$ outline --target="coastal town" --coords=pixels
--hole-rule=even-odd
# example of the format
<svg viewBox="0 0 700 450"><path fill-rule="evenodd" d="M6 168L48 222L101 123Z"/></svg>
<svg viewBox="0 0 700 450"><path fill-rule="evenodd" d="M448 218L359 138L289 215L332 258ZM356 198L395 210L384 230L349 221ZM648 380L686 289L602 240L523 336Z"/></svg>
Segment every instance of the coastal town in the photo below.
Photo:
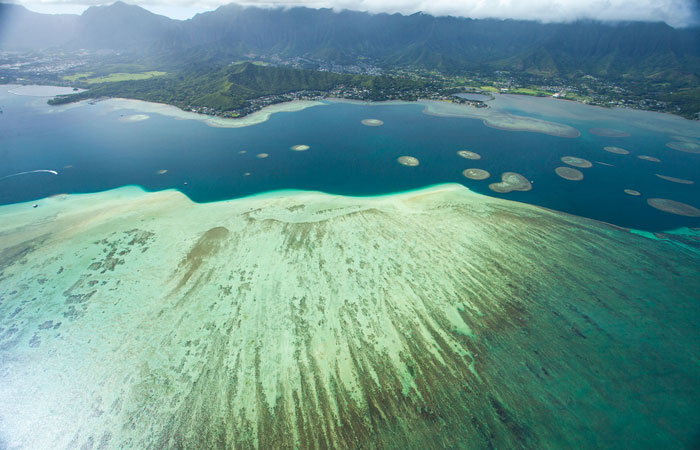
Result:
<svg viewBox="0 0 700 450"><path fill-rule="evenodd" d="M423 89L411 91L376 91L351 87L340 86L334 89L326 91L299 91L278 95L264 96L249 100L244 107L227 111L220 111L210 107L198 107L190 105L182 107L183 110L197 113L229 118L236 118L243 117L258 111L265 107L275 104L299 100L318 101L331 98L362 101L389 101L393 100L406 101L415 101L425 99L444 101L472 106L478 108L488 108L487 103L483 100L474 100L462 98L450 93L439 92L429 89Z"/></svg>
<svg viewBox="0 0 700 450"><path fill-rule="evenodd" d="M415 101L419 99L431 99L463 104L479 108L488 107L487 101L462 98L454 95L467 92L487 95L510 94L550 97L604 107L617 107L670 113L694 120L700 120L700 113L679 100L684 98L660 93L647 85L623 80L617 81L604 80L588 75L567 79L550 76L498 70L488 73L446 74L433 70L401 68L384 69L368 62L349 65L332 64L309 58L294 58L288 59L277 56L265 58L253 54L247 55L255 64L339 73L392 77L419 81L422 87L408 90L403 88L369 89L341 85L325 91L309 90L294 91L276 95L264 95L249 100L241 107L225 110L212 106L177 104L182 110L223 117L242 117L273 104L297 100L318 100L326 98L337 98L367 101L383 101L392 100ZM86 87L70 75L87 70L94 71L108 61L118 58L118 54L107 55L81 51L46 54L37 51L29 54L0 51L0 83L39 84Z"/></svg>

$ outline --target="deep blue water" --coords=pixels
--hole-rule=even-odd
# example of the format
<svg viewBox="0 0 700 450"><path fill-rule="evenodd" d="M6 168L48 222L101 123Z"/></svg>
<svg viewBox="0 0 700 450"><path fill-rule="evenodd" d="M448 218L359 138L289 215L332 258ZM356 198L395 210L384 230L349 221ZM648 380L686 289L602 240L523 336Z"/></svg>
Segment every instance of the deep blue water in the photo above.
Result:
<svg viewBox="0 0 700 450"><path fill-rule="evenodd" d="M292 113L277 113L263 124L238 129L212 128L201 122L150 114L150 120L133 123L119 122L120 116L138 111L110 111L105 103L82 106L58 113L46 113L45 99L4 94L4 88L0 98L0 176L38 169L56 169L60 175L38 173L0 180L0 204L35 200L59 193L97 192L126 185L140 185L149 190L177 188L196 202L209 202L280 189L316 190L345 195L374 195L409 190L440 183L457 182L483 194L521 201L642 230L666 230L685 226L700 227L700 219L678 216L655 210L646 204L646 197L668 198L700 207L700 155L679 152L665 147L669 136L635 127L634 123L615 123L614 127L631 133L631 138L605 138L588 133L590 127L611 127L607 122L564 120L526 112L533 116L569 124L581 131L581 138L562 138L536 133L503 131L484 126L481 120L423 115L421 105L375 105L333 104ZM569 155L615 165L610 167L597 164L583 171L585 179L579 182L564 181L553 172L555 167L564 165L558 158ZM518 171L534 182L532 191L497 194L488 189L488 183L499 181L501 172ZM487 169L493 176L484 182L465 179L460 172L471 167ZM694 185L675 184L655 177L654 172L697 181ZM413 155L421 161L418 167L404 167L395 161L401 155ZM617 145L633 152L625 157L601 150L605 145ZM455 153L464 148L483 155L480 161L468 161ZM380 118L386 125L368 128L359 122L366 118ZM312 146L307 152L293 152L289 148L297 143ZM639 154L659 157L661 164L635 158ZM633 198L622 191L626 188L638 190L643 196ZM269 153L268 159L255 158L257 153ZM156 172L163 168L169 172L160 176Z"/></svg>

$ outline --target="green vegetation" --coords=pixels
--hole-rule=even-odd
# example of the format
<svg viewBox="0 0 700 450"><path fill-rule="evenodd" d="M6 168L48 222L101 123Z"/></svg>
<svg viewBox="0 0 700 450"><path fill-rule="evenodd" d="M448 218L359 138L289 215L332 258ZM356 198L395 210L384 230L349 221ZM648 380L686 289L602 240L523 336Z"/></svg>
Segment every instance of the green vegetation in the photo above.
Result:
<svg viewBox="0 0 700 450"><path fill-rule="evenodd" d="M66 75L62 77L63 80L71 82L75 82L82 79L87 78L95 74L93 73L95 72L86 72L84 73L79 73L71 75Z"/></svg>
<svg viewBox="0 0 700 450"><path fill-rule="evenodd" d="M77 73L77 74L63 76L62 79L71 82L81 84L89 84L87 85L106 83L147 79L159 76L164 76L167 72L153 71L138 73L125 73L127 72L109 73L109 75L93 77L94 72Z"/></svg>
<svg viewBox="0 0 700 450"><path fill-rule="evenodd" d="M306 9L262 10L255 8L223 8L180 23L135 7L118 4L95 10L79 19L85 26L76 27L68 18L49 18L25 10L22 21L3 34L1 48L31 48L33 53L52 48L43 59L32 53L8 53L0 63L0 78L22 81L45 82L108 91L103 85L164 79L151 87L168 92L174 86L186 88L187 95L171 94L174 100L230 108L249 98L249 89L238 92L220 75L203 76L187 68L222 67L236 60L240 64L281 66L322 71L370 75L385 74L397 75L422 83L433 83L432 95L466 88L540 96L565 91L564 98L596 104L662 111L695 118L700 114L700 32L697 27L673 28L661 22L634 22L613 24L584 21L545 24L525 21L473 20L422 15L402 16L358 13L337 15L323 10ZM352 79L344 82L368 91L367 99L387 98L387 89L363 84L368 80ZM411 94L390 87L389 96L424 96L427 92L414 89ZM199 78L211 89L206 92L189 84L189 78ZM80 68L81 74L54 75L67 67ZM308 85L320 89L328 84L320 76ZM140 85L118 87L145 96ZM260 95L273 95L287 88L263 89Z"/></svg>
<svg viewBox="0 0 700 450"><path fill-rule="evenodd" d="M510 91L510 93L516 94L536 96L550 96L554 93L538 89L528 88L515 88Z"/></svg>
<svg viewBox="0 0 700 450"><path fill-rule="evenodd" d="M559 98L570 100L587 103L589 103L593 102L593 98L589 96L580 95L572 92L567 92Z"/></svg>
<svg viewBox="0 0 700 450"><path fill-rule="evenodd" d="M59 104L101 97L120 97L171 104L183 109L223 115L245 115L267 104L312 96L332 95L369 100L382 100L398 98L415 101L417 94L428 83L404 78L343 74L321 71L313 71L258 65L247 62L224 67L191 69L172 74L138 79L131 78L120 81L111 76L81 81L76 85L88 87L88 90L80 93L57 97L48 103ZM290 98L289 93L297 93Z"/></svg>
<svg viewBox="0 0 700 450"><path fill-rule="evenodd" d="M269 66L270 64L266 62L262 61L254 60L240 60L232 63L232 65L236 65L245 63L249 63L260 66Z"/></svg>
<svg viewBox="0 0 700 450"><path fill-rule="evenodd" d="M89 84L113 83L115 82L143 80L166 75L166 72L150 71L151 72L137 73L112 73L106 76L101 77L89 78L83 81Z"/></svg>

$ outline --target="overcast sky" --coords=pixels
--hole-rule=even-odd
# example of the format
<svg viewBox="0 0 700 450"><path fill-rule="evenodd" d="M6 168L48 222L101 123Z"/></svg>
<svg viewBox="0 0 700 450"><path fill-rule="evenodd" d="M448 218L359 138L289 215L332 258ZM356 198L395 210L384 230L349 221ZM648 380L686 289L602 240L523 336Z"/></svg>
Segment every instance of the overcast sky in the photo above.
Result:
<svg viewBox="0 0 700 450"><path fill-rule="evenodd" d="M698 5L700 0L284 0L280 1L260 0L242 0L235 3L265 7L304 6L315 8L328 7L336 9L347 9L374 12L396 12L411 14L420 11L434 15L450 15L477 18L510 18L549 21L568 21L584 18L614 21L630 20L635 21L664 21L673 26L682 26L699 23ZM226 0L127 0L126 3L133 3L160 14L179 19L186 19L197 13L212 10L223 4L232 3ZM9 0L24 5L33 11L49 13L80 13L90 5L109 4L113 1L89 0Z"/></svg>

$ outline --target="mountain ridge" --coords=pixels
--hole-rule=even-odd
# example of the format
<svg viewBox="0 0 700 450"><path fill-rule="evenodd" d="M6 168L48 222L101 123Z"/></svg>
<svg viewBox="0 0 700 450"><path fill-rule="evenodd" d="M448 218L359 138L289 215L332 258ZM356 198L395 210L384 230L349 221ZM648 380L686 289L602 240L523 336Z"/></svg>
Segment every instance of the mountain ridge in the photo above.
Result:
<svg viewBox="0 0 700 450"><path fill-rule="evenodd" d="M680 105L678 110L687 117L694 117L700 109L700 27L674 28L663 22L626 22L610 23L588 20L565 23L546 23L509 19L472 19L447 16L439 17L419 13L408 15L296 7L267 9L229 4L182 21L155 14L138 6L117 2L109 6L90 7L81 15L53 16L31 12L18 5L0 4L0 50L68 52L88 51L95 55L109 54L114 64L172 73L194 67L224 67L232 63L253 59L305 69L343 71L353 67L362 73L414 71L435 72L448 77L495 78L539 77L538 85L547 86L547 79L556 79L556 90L567 90L588 76L603 80L602 95L615 99L620 87L633 93L639 104ZM132 71L121 68L106 73ZM527 80L519 84L525 87L532 83Z"/></svg>
<svg viewBox="0 0 700 450"><path fill-rule="evenodd" d="M436 17L425 14L372 14L348 10L312 9L303 7L266 9L229 4L182 21L155 14L135 5L117 2L107 6L92 6L79 16L53 16L31 12L20 6L0 3L0 19L10 26L0 36L0 47L10 48L25 39L24 48L54 47L71 49L110 50L155 54L164 58L186 54L190 60L197 61L199 53L214 54L214 59L222 63L249 53L276 55L289 58L302 57L342 64L354 63L363 56L380 66L418 67L456 72L482 67L516 70L529 69L535 72L564 74L581 69L594 75L622 75L627 66L637 70L652 66L645 74L654 74L660 67L700 73L700 27L674 28L662 22L623 22L613 25L601 22L542 23L509 19L471 19L448 16ZM28 38L35 30L42 31L36 39ZM7 21L16 17L20 22L15 27Z"/></svg>

